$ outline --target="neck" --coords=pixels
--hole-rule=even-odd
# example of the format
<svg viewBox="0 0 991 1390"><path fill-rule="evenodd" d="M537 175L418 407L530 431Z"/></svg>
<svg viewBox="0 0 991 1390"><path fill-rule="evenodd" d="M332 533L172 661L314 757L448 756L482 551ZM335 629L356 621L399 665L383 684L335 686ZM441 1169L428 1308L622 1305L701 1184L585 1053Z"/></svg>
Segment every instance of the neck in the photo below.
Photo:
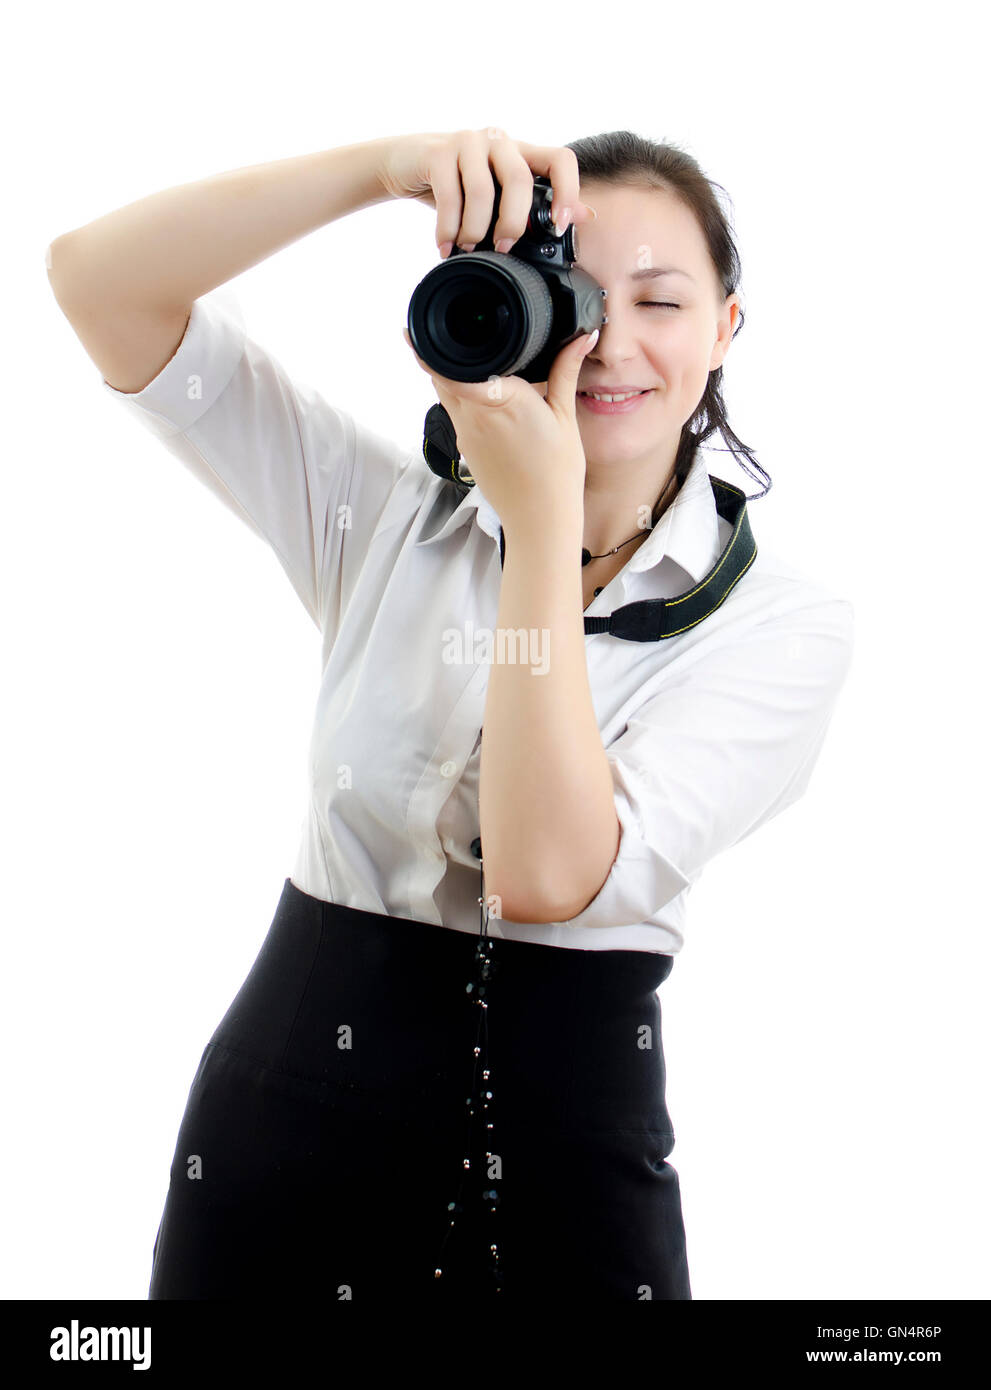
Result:
<svg viewBox="0 0 991 1390"><path fill-rule="evenodd" d="M644 541L677 494L678 486L672 461L669 470L660 478L642 469L628 478L618 479L616 469L597 471L587 466L584 496L583 546L594 556L601 556L620 546L615 558L628 558Z"/></svg>

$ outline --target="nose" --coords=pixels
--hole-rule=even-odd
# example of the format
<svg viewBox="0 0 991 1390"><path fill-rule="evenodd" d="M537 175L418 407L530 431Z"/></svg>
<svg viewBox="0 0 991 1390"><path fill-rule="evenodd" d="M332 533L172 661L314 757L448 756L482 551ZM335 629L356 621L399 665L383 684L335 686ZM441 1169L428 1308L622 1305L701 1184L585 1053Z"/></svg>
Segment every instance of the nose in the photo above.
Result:
<svg viewBox="0 0 991 1390"><path fill-rule="evenodd" d="M604 313L597 341L584 360L594 360L607 367L630 360L636 355L632 322L616 311L615 305L612 313Z"/></svg>

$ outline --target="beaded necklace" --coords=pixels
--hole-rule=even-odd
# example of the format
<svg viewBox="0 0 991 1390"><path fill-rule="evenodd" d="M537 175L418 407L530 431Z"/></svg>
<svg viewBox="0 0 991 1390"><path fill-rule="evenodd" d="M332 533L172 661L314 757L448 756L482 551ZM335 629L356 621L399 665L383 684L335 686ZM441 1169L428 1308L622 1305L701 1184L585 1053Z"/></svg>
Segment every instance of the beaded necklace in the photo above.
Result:
<svg viewBox="0 0 991 1390"><path fill-rule="evenodd" d="M488 1113L493 1094L488 1052L488 1043L486 985L499 970L491 955L494 943L487 935L488 909L485 897L481 839L477 838L471 843L471 850L480 863L480 923L479 940L474 953L476 965L475 978L466 982L466 991L478 1006L478 1026L473 1053L474 1061L471 1092L466 1101L467 1120L465 1148L460 1184L456 1196L446 1207L451 1216L435 1265L434 1277L438 1280L444 1277L442 1258L458 1217L464 1210L463 1198L465 1185L471 1170L473 1131L477 1113L485 1119L484 1152L486 1160L491 1159L491 1133L493 1125ZM490 1222L491 1230L489 1249L491 1260L489 1270L496 1293L503 1293L503 1278L499 1263L498 1247L494 1223ZM495 1216L499 1202L498 1190L494 1185L481 1193L481 1199L488 1205L490 1217Z"/></svg>

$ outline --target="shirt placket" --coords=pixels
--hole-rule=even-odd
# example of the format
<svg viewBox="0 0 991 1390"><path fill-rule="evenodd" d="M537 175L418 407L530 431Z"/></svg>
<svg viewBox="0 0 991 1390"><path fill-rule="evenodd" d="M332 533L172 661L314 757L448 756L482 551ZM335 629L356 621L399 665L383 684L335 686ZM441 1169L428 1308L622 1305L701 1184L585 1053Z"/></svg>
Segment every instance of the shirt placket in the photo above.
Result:
<svg viewBox="0 0 991 1390"><path fill-rule="evenodd" d="M407 812L407 827L411 842L416 848L419 870L409 889L410 916L421 921L433 921L437 915L433 894L446 869L446 857L436 824L442 809L473 752L481 725L488 681L488 667L474 662L474 669L445 722L433 754L414 789Z"/></svg>

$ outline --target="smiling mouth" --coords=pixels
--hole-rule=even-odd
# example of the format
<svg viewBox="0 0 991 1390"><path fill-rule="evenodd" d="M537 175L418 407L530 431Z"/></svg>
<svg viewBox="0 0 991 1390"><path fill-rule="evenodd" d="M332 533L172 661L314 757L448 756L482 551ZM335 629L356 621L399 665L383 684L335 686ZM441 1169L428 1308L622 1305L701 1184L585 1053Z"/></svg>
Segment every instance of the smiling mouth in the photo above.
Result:
<svg viewBox="0 0 991 1390"><path fill-rule="evenodd" d="M649 393L650 387L643 390L631 392L615 393L596 393L584 390L577 391L577 394L584 397L609 402L620 402L631 399L641 395Z"/></svg>

